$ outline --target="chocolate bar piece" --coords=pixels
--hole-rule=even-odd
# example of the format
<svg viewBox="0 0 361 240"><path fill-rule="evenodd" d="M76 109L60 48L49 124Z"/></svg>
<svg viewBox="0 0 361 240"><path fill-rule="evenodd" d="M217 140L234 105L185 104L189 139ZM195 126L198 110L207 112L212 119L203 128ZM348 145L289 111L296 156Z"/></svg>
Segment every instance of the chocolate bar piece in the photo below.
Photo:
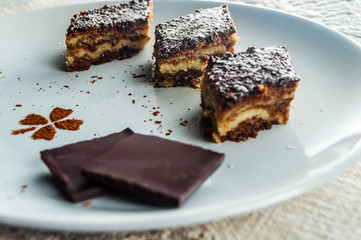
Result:
<svg viewBox="0 0 361 240"><path fill-rule="evenodd" d="M124 192L131 193L145 200L159 205L176 207L181 205L200 185L209 176L219 167L225 155L198 147L164 139L154 136L149 136L138 134L133 135L116 144L116 145L105 153L84 164L82 169L85 176L100 182L110 187L121 189Z"/></svg>
<svg viewBox="0 0 361 240"><path fill-rule="evenodd" d="M54 176L59 179L70 198L74 202L78 202L102 195L107 192L107 188L88 180L81 175L81 166L92 158L96 157L111 148L117 143L133 134L133 131L128 128L120 132L103 137L67 145L55 149L45 150L41 152L41 158L48 167Z"/></svg>
<svg viewBox="0 0 361 240"><path fill-rule="evenodd" d="M289 52L285 47L276 47L270 47L257 49L253 47L248 48L245 52L241 52L234 54L228 53L221 57L212 57L209 59L207 69L202 82L201 93L202 107L204 111L203 119L204 127L204 132L212 138L214 142L219 143L227 140L238 141L245 141L250 137L256 138L258 131L271 128L273 124L286 124L289 118L289 110L291 101L294 99L296 89L300 80L299 76L294 70Z"/></svg>

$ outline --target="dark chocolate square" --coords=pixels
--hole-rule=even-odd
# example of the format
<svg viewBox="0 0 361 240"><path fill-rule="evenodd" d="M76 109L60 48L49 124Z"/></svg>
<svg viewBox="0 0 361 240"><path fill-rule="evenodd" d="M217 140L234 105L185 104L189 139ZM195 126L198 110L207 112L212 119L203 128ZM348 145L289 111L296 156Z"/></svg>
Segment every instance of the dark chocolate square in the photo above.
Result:
<svg viewBox="0 0 361 240"><path fill-rule="evenodd" d="M215 171L220 165L224 158L224 154L219 153L198 147L153 136L149 136L138 134L133 135L116 144L116 145L105 153L84 164L82 168L84 175L111 187L120 189L124 192L131 193L136 195L144 200L161 205L174 207L182 205L185 200L199 187L201 183Z"/></svg>
<svg viewBox="0 0 361 240"><path fill-rule="evenodd" d="M54 176L59 179L70 198L74 202L80 202L103 194L107 192L107 188L100 185L100 184L90 181L82 176L81 171L81 166L92 158L96 157L111 148L117 143L133 134L133 131L128 128L121 132L113 134L107 136L86 141L79 142L61 147L42 151L41 154L41 158L48 167Z"/></svg>

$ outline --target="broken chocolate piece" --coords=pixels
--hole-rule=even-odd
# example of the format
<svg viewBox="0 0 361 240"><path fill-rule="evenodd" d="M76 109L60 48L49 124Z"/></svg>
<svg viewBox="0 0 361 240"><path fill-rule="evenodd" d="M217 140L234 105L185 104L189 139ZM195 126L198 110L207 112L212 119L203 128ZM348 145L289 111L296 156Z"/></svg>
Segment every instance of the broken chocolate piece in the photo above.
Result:
<svg viewBox="0 0 361 240"><path fill-rule="evenodd" d="M92 182L83 177L81 173L81 166L92 158L96 157L111 148L117 143L133 134L133 131L128 128L119 133L112 134L107 136L86 141L79 142L61 147L42 151L41 154L41 158L48 167L54 176L59 179L70 198L74 202L80 202L103 194L107 192L107 189L97 183Z"/></svg>
<svg viewBox="0 0 361 240"><path fill-rule="evenodd" d="M116 145L105 153L84 164L82 169L85 176L102 183L110 187L120 189L124 192L131 193L147 201L150 201L158 205L177 207L181 205L200 185L209 176L219 167L224 158L224 154L219 153L194 146L164 139L154 136L149 136L138 134L133 135L116 144Z"/></svg>

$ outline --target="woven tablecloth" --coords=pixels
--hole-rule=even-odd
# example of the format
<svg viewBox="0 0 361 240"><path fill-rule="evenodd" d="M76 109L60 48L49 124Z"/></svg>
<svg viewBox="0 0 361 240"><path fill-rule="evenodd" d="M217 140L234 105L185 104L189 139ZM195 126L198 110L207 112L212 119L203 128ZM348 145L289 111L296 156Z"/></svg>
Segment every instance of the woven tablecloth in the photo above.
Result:
<svg viewBox="0 0 361 240"><path fill-rule="evenodd" d="M40 239L53 240L74 239L87 240L134 239L247 239L353 239L361 240L361 162L358 162L340 176L312 190L307 193L289 200L250 214L225 219L209 223L178 228L139 232L84 233L68 232L45 232L38 230L9 227L0 225L0 239L30 239L35 240ZM361 0L305 0L252 0L243 2L273 8L303 16L324 24L349 36L361 44ZM70 3L75 1L35 0L0 0L0 17L40 8L48 7Z"/></svg>

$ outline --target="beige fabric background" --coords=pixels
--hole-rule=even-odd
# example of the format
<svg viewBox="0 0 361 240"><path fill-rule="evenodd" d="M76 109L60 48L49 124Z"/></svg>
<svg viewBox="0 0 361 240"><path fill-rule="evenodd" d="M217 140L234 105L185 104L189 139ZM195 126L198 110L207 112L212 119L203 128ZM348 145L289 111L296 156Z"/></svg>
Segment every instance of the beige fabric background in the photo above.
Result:
<svg viewBox="0 0 361 240"><path fill-rule="evenodd" d="M34 230L8 227L0 225L0 240L7 239L29 239L36 240L40 239L51 240L77 239L82 240L102 240L125 239L131 240L150 239L276 239L353 239L357 240L361 239L361 162L358 162L336 179L332 180L325 184L303 195L265 209L247 215L234 217L209 223L185 227L141 232L82 233L70 232L44 232L40 230ZM342 32L361 43L361 0L320 0L316 1L306 0L245 0L244 2L278 9L310 18ZM34 9L59 5L74 2L69 0L62 1L48 0L4 0L0 0L0 17Z"/></svg>

